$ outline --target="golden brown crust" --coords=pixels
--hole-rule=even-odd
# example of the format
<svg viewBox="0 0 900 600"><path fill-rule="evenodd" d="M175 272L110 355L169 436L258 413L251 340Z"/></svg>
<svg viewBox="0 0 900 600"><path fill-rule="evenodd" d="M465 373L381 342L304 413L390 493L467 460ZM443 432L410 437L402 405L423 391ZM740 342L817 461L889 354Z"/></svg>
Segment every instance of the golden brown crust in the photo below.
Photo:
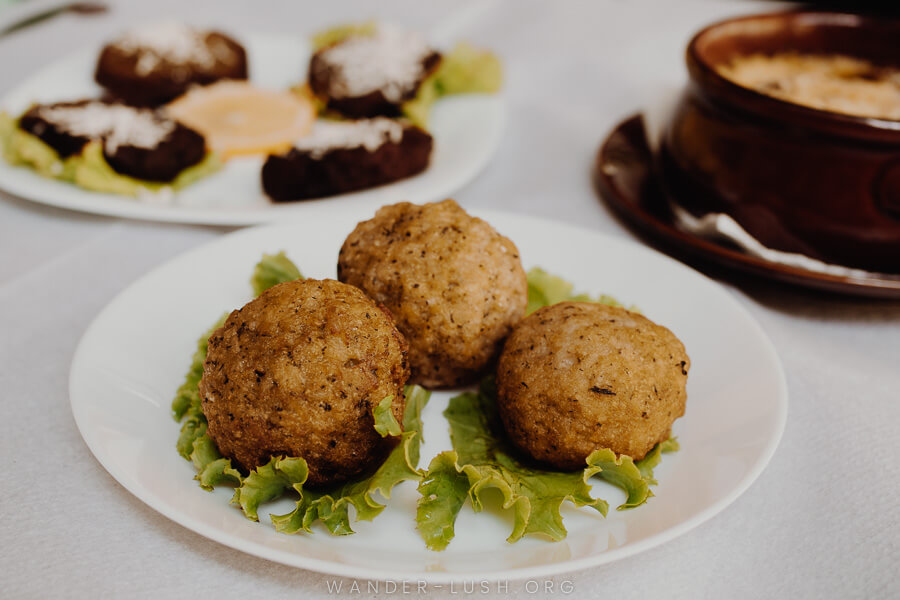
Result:
<svg viewBox="0 0 900 600"><path fill-rule="evenodd" d="M340 280L361 288L372 298L388 307L409 343L412 381L428 387L450 387L473 382L493 364L507 335L524 314L527 302L527 282L518 251L514 244L483 220L470 216L452 200L418 206L407 202L380 208L374 218L360 223L344 242L338 259L338 276Z"/></svg>
<svg viewBox="0 0 900 600"><path fill-rule="evenodd" d="M230 315L223 326L212 335L200 387L203 411L209 423L208 433L222 453L246 469L257 467L274 455L303 457L309 464L309 485L326 486L360 475L382 459L394 442L381 438L374 428L373 407L386 397L393 394L392 413L401 423L404 407L403 387L409 375L406 343L388 315L359 290L334 280L306 280L279 284Z"/></svg>
<svg viewBox="0 0 900 600"><path fill-rule="evenodd" d="M686 384L690 361L681 342L667 329L636 313L600 304L564 302L537 311L523 320L509 337L500 358L497 372L498 408L505 427L512 441L535 459L565 469L584 467L586 457L595 449L606 448L639 460L659 442L668 438L672 423L685 413Z"/></svg>

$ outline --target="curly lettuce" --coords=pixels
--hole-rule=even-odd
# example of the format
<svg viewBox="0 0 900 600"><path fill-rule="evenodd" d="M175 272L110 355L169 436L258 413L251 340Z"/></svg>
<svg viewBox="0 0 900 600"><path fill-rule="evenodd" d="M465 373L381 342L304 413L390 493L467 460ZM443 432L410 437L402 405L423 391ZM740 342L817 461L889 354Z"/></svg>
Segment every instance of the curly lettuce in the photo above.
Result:
<svg viewBox="0 0 900 600"><path fill-rule="evenodd" d="M268 289L278 284L303 278L299 269L286 255L282 250L276 254L265 254L255 267L251 279L251 284L254 294L258 296Z"/></svg>
<svg viewBox="0 0 900 600"><path fill-rule="evenodd" d="M577 294L573 293L574 286L569 282L557 276L551 274L538 267L534 267L527 272L528 294L528 300L526 314L530 314L540 308L565 301L586 302L593 302L618 307L624 306L612 296L602 295L595 297L583 293ZM629 310L635 310L634 306Z"/></svg>
<svg viewBox="0 0 900 600"><path fill-rule="evenodd" d="M376 493L389 500L393 488L402 481L421 479L422 473L418 469L422 432L421 413L430 396L429 392L418 386L408 386L405 391L406 403L403 419L403 431L399 433L399 442L378 469L369 476L337 486L328 490L308 490L303 487L308 474L307 463L300 458L274 457L266 464L251 472L236 490L232 502L240 506L249 519L258 520L258 508L262 503L274 500L291 491L300 496L295 509L286 515L269 515L277 531L290 534L302 532L310 533L312 524L320 521L334 535L346 535L354 533L348 508L354 507L357 521L369 521L379 515L385 507L377 498ZM387 418L389 411L380 417L396 424L393 416ZM393 424L387 428L394 432Z"/></svg>
<svg viewBox="0 0 900 600"><path fill-rule="evenodd" d="M675 449L669 441L659 445L644 459L636 463L628 456L617 457L611 450L597 450L588 457L584 469L572 473L550 470L534 465L513 448L502 428L496 408L496 390L491 380L486 380L477 392L466 392L451 399L444 414L449 423L453 450L440 453L431 462L418 487L420 498L417 505L417 529L430 550L444 550L455 535L455 524L458 514L468 501L477 513L484 508L484 492L489 489L499 490L503 499L502 508L513 510L514 524L507 541L512 543L527 535L543 535L557 542L568 535L559 509L564 502L591 508L606 516L609 506L605 500L591 496L590 477L598 477L624 490L628 498L618 509L623 510L641 505L651 496L652 468L658 463L659 453Z"/></svg>

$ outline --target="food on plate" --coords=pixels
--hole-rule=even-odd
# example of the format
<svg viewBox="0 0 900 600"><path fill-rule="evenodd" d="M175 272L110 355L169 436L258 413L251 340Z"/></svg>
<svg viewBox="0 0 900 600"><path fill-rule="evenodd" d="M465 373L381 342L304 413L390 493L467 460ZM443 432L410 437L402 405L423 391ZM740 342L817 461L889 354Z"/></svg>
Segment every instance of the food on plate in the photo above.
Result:
<svg viewBox="0 0 900 600"><path fill-rule="evenodd" d="M288 201L335 195L388 183L417 174L427 168L433 144L432 136L416 126L382 117L371 119L341 121L319 120L309 135L295 142L292 149L282 154L270 155L262 168L262 185L267 195L275 201Z"/></svg>
<svg viewBox="0 0 900 600"><path fill-rule="evenodd" d="M651 486L656 484L653 471L661 460L661 454L678 450L678 442L672 438L657 445L643 460L635 462L630 456L618 456L609 449L595 450L583 461L578 470L564 472L534 465L513 446L505 434L497 413L495 387L489 378L481 386L478 392L467 392L452 398L444 414L449 423L453 450L441 452L433 458L418 487L420 495L416 516L417 528L428 548L437 551L444 550L455 535L455 522L460 511L469 501L476 512L482 511L492 489L500 492L503 499L502 509L513 509L513 529L506 541L514 543L526 535L539 535L558 542L568 535L560 511L563 502L592 508L606 517L609 506L606 501L591 494L590 478L596 477L625 490L626 500L616 509L624 510L641 506L652 496Z"/></svg>
<svg viewBox="0 0 900 600"><path fill-rule="evenodd" d="M560 509L563 502L590 507L606 516L608 503L591 492L592 476L624 489L627 498L617 509L636 508L653 496L654 470L664 453L679 449L674 438L663 437L640 460L606 447L596 447L575 466L564 470L538 463L520 451L504 430L494 377L484 378L478 391L452 397L444 414L449 421L452 449L434 456L426 472L418 470L422 437L421 412L430 394L418 386L402 387L407 375L401 337L387 315L357 289L331 280L304 280L296 266L282 253L264 255L252 273L251 285L258 298L224 318L200 339L188 373L172 403L173 415L183 424L176 449L197 468L196 478L204 490L223 485L234 486L233 501L249 519L258 520L261 505L289 493L299 497L294 511L270 517L276 530L285 533L312 532L311 526L319 521L334 535L352 534L350 505L358 520L371 520L385 508L378 497L390 498L392 488L404 480L418 481L417 527L430 550L444 550L454 536L457 516L468 501L477 512L483 510L487 489L500 491L504 509L514 508L513 530L507 541L537 534L557 541L567 536ZM528 272L528 305L537 310L529 319L538 319L552 301L564 309L577 297L585 305L607 308L618 304L613 298L574 295L569 283L538 268ZM472 235L471 223L452 218L445 226L462 228Z"/></svg>
<svg viewBox="0 0 900 600"><path fill-rule="evenodd" d="M314 53L309 62L308 83L313 93L329 108L349 117L360 118L379 116L400 116L403 102L413 99L421 85L440 63L441 55L430 46L422 34L386 26L377 26L367 29L346 29L348 36L337 39Z"/></svg>
<svg viewBox="0 0 900 600"><path fill-rule="evenodd" d="M465 42L459 42L453 50L443 56L441 63L435 71L420 87L415 97L405 102L402 108L404 116L422 127L427 125L431 108L436 101L447 96L462 94L494 94L500 91L502 84L502 65L499 59L491 52L479 49Z"/></svg>
<svg viewBox="0 0 900 600"><path fill-rule="evenodd" d="M900 121L900 69L871 63L862 59L836 54L803 54L796 52L782 52L774 54L752 54L738 57L716 67L721 75L742 86L796 104L823 110L857 116Z"/></svg>
<svg viewBox="0 0 900 600"><path fill-rule="evenodd" d="M179 96L195 85L206 85L224 79L247 79L247 59L245 50L239 43L222 33L202 30L177 22L163 22L135 29L126 33L102 49L95 69L95 80L114 98L133 105L155 107L170 101Z"/></svg>
<svg viewBox="0 0 900 600"><path fill-rule="evenodd" d="M432 48L421 34L370 22L361 24L340 26L314 36L313 43L316 51L310 61L308 83L310 90L327 109L352 118L403 115L422 128L426 128L431 105L441 97L452 94L499 92L502 81L502 66L497 56L462 42L449 53L444 55Z"/></svg>
<svg viewBox="0 0 900 600"><path fill-rule="evenodd" d="M614 298L607 295L594 296L584 293L575 294L573 284L560 277L549 273L539 267L533 267L527 272L528 290L528 303L525 315L529 315L540 308L565 301L580 302L595 302L618 307L623 306ZM639 312L635 306L629 310Z"/></svg>
<svg viewBox="0 0 900 600"><path fill-rule="evenodd" d="M204 137L189 127L156 111L94 100L81 101L34 105L17 119L0 113L0 138L5 158L12 164L27 166L46 176L70 182L94 191L138 195L183 187L219 168L218 158L208 151Z"/></svg>
<svg viewBox="0 0 900 600"><path fill-rule="evenodd" d="M494 363L506 337L525 312L527 301L527 281L516 246L483 220L469 215L452 199L423 205L401 203L382 207L372 219L359 223L342 245L338 261L338 279L361 289L377 302L384 304L394 317L398 328L408 340L412 381L428 387L448 387L470 383L485 373Z"/></svg>
<svg viewBox="0 0 900 600"><path fill-rule="evenodd" d="M442 452L433 458L419 485L420 498L417 507L417 528L430 550L444 550L455 535L455 522L460 511L469 501L476 512L483 511L487 489L498 490L503 498L502 509L513 509L513 529L507 541L512 543L527 535L540 535L556 541L567 536L560 509L563 502L592 508L605 516L609 508L606 501L591 494L590 478L596 477L623 489L627 499L616 509L625 510L640 506L653 495L650 487L657 484L653 472L663 454L678 450L678 442L673 438L660 442L640 460L602 448L595 449L571 470L561 471L545 464L539 465L515 446L505 431L498 411L497 388L493 378L485 378L477 393L466 392L451 399L444 415L449 422L452 450ZM572 294L572 284L537 267L528 272L529 307L535 311L558 302L580 301L619 307L619 302L609 296L591 297L584 294Z"/></svg>
<svg viewBox="0 0 900 600"><path fill-rule="evenodd" d="M498 407L500 416L511 441L531 458L560 469L582 469L585 459L596 449L608 448L620 455L641 459L657 445L669 438L673 421L685 414L686 384L690 361L683 345L669 330L634 312L600 303L563 302L537 310L519 323L506 341L497 368Z"/></svg>
<svg viewBox="0 0 900 600"><path fill-rule="evenodd" d="M254 269L251 279L251 285L255 296L258 296L268 289L279 283L301 279L302 275L296 265L282 251L276 254L265 254Z"/></svg>
<svg viewBox="0 0 900 600"><path fill-rule="evenodd" d="M278 284L232 314L211 337L199 387L203 411L208 423L208 434L220 452L248 471L266 464L272 456L302 457L308 465L307 486L318 487L333 485L363 475L384 460L394 444L376 431L374 411L387 406L398 423L404 417L404 386L409 375L406 342L387 314L355 287L332 280L305 279Z"/></svg>
<svg viewBox="0 0 900 600"><path fill-rule="evenodd" d="M223 328L227 315L200 338L189 370L172 403L173 416L183 424L176 447L180 455L192 462L197 471L196 478L203 489L211 490L216 486L229 485L235 488L232 501L252 520L258 520L259 506L288 493L299 497L295 509L287 514L270 516L276 530L285 533L312 532L311 526L319 521L334 535L353 534L349 509L353 505L356 520L372 520L385 508L379 497L390 498L392 488L404 480L418 480L422 474L417 470L422 439L421 413L431 394L417 386L408 386L401 391L406 399L401 421L396 420L394 409L396 395L385 396L371 411L371 425L379 437L393 439L393 448L383 461L351 480L322 489L308 489L310 466L302 456L273 455L264 463L245 474L234 467L230 458L224 457L208 432L208 423L202 407L200 386L208 353L209 339ZM253 271L251 282L254 292L259 295L276 286L302 279L299 269L282 253L264 256ZM359 423L350 423L349 428L365 436ZM346 402L338 389L338 402ZM351 364L344 366L344 370L355 367ZM389 346L395 340L385 339ZM250 384L257 374L254 369ZM367 412L363 420L370 420ZM287 373L295 372L291 366Z"/></svg>
<svg viewBox="0 0 900 600"><path fill-rule="evenodd" d="M312 126L316 116L312 101L286 91L273 91L258 88L246 82L232 81L223 81L207 86L193 89L166 107L166 113L203 133L211 147L225 158L236 155L286 151L292 143L306 135Z"/></svg>

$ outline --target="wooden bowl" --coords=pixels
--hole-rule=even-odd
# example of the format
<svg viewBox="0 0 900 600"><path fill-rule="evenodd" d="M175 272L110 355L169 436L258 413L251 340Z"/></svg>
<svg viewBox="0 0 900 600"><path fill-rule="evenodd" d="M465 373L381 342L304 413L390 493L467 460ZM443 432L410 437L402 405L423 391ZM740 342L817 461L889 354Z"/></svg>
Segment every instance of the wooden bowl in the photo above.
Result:
<svg viewBox="0 0 900 600"><path fill-rule="evenodd" d="M691 79L663 135L657 162L666 190L695 215L723 211L737 220L751 235L770 248L803 254L832 263L884 273L900 273L900 121L851 116L790 103L738 85L722 76L715 68L741 55L794 51L803 53L853 56L881 66L900 67L900 20L875 19L843 13L794 11L750 16L723 21L703 29L691 40L685 56Z"/></svg>

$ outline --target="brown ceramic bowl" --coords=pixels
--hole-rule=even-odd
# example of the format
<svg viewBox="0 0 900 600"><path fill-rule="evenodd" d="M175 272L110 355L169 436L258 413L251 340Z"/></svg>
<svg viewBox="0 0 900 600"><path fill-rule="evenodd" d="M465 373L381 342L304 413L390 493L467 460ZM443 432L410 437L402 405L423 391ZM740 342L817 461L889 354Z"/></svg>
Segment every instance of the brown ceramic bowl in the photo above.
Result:
<svg viewBox="0 0 900 600"><path fill-rule="evenodd" d="M770 248L800 253L832 263L886 273L900 273L900 121L850 116L789 103L738 85L719 74L715 67L743 54L791 52L850 55L883 66L900 67L900 20L876 19L841 13L796 11L750 16L720 22L700 31L688 45L686 59L691 79L663 136L658 161L666 190L695 215L720 211L730 214L753 236Z"/></svg>

